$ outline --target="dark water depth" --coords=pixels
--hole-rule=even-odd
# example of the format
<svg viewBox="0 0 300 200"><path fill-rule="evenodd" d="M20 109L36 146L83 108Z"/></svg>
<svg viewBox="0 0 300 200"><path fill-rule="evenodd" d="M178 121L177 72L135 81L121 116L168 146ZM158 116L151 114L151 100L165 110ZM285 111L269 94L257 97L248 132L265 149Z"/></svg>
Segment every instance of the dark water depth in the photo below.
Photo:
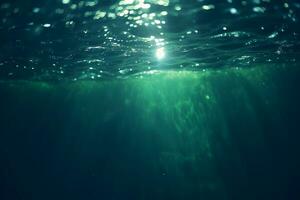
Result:
<svg viewBox="0 0 300 200"><path fill-rule="evenodd" d="M299 199L299 115L300 111L298 90L300 72L298 67L263 66L254 69L242 70L227 70L200 72L168 72L135 79L95 82L56 83L21 81L1 82L0 87L1 98L0 171L0 199L157 199L205 199L209 200L234 199Z"/></svg>

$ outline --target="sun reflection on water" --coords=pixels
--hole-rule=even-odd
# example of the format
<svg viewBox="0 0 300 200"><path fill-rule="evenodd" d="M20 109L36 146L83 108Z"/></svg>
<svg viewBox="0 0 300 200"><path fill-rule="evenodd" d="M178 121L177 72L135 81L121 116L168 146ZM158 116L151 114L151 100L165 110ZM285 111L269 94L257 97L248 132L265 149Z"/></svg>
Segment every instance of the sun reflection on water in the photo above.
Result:
<svg viewBox="0 0 300 200"><path fill-rule="evenodd" d="M159 47L161 48L156 49L156 57L159 61L160 60L164 59L166 55L164 47Z"/></svg>

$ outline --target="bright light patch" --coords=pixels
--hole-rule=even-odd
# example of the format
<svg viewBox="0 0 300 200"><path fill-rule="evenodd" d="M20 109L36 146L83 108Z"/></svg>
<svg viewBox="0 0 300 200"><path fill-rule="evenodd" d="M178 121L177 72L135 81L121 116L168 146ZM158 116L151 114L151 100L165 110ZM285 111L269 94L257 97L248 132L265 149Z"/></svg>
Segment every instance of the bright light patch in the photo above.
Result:
<svg viewBox="0 0 300 200"><path fill-rule="evenodd" d="M42 25L46 28L47 28L51 27L51 24L47 24L49 23Z"/></svg>
<svg viewBox="0 0 300 200"><path fill-rule="evenodd" d="M210 5L203 5L202 8L204 10L210 10L215 8L216 7L212 4L208 4Z"/></svg>
<svg viewBox="0 0 300 200"><path fill-rule="evenodd" d="M134 2L134 0L124 0L120 2L120 5L127 5L135 3Z"/></svg>
<svg viewBox="0 0 300 200"><path fill-rule="evenodd" d="M165 51L163 47L159 48L156 50L156 56L158 60L160 60L164 58L165 58Z"/></svg>
<svg viewBox="0 0 300 200"><path fill-rule="evenodd" d="M70 2L70 0L62 0L62 3L65 4L69 4Z"/></svg>

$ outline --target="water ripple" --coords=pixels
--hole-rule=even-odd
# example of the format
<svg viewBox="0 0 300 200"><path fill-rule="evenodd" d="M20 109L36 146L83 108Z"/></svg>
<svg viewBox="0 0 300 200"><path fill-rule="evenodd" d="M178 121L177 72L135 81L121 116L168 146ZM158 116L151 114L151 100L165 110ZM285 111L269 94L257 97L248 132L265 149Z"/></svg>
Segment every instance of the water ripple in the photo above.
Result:
<svg viewBox="0 0 300 200"><path fill-rule="evenodd" d="M99 1L59 0L48 2L16 0L12 3L6 2L0 4L0 79L49 79L56 80L69 79L73 80L84 79L97 79L123 77L159 70L201 70L211 68L256 66L263 63L299 63L300 44L299 39L300 30L299 22L300 4L296 1L280 1L262 0L236 1L176 0L172 1L166 0L113 0Z"/></svg>

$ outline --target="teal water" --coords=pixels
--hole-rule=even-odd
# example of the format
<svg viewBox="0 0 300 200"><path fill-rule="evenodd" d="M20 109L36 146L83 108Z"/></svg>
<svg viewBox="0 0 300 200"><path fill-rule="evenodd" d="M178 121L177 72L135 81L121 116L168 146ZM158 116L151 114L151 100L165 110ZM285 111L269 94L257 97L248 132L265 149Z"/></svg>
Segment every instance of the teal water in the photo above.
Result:
<svg viewBox="0 0 300 200"><path fill-rule="evenodd" d="M131 0L77 1L73 0L53 1L17 1L0 2L0 200L22 199L27 200L49 199L158 200L213 200L270 199L291 200L300 198L299 188L300 168L299 122L300 106L299 84L300 80L299 49L299 14L300 4L296 1L255 0L251 1L161 0Z"/></svg>
<svg viewBox="0 0 300 200"><path fill-rule="evenodd" d="M1 199L183 199L297 199L299 194L298 190L299 166L299 93L295 92L298 88L300 71L298 67L260 66L256 68L243 70L227 70L200 72L180 71L166 72L141 78L100 82L89 81L62 83L55 83L24 81L1 82L0 86L1 98L1 127L0 145L1 165Z"/></svg>

